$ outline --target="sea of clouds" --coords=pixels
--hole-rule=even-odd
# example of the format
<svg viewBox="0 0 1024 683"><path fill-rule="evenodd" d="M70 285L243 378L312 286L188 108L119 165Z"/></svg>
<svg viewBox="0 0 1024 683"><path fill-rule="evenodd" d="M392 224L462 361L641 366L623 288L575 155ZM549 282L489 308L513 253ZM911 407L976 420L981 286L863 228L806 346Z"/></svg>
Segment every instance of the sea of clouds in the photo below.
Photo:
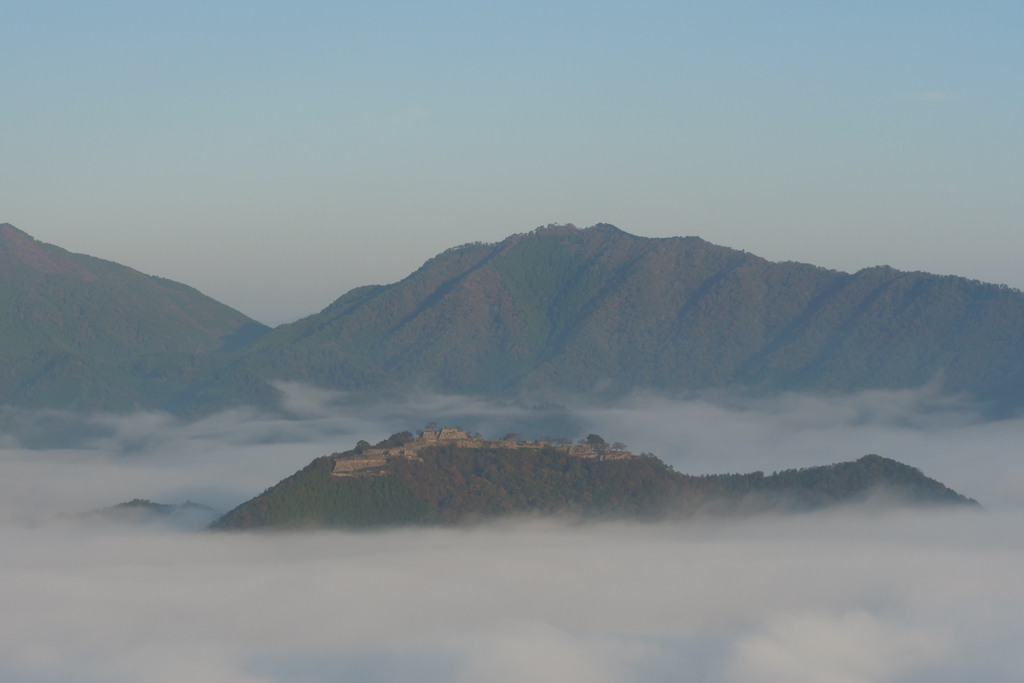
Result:
<svg viewBox="0 0 1024 683"><path fill-rule="evenodd" d="M512 681L615 682L681 681L850 683L1024 680L1024 456L1024 419L986 420L975 406L925 390L826 397L795 395L760 400L721 396L682 401L638 394L613 406L529 407L442 396L417 396L403 402L365 405L339 394L284 384L286 398L278 415L241 408L189 423L161 414L79 416L49 411L6 411L0 422L0 680L13 681L440 682ZM497 436L514 430L524 437L600 435L658 455L684 473L766 471L831 463L876 453L911 464L983 504L987 510L871 510L855 508L800 515L646 524L519 520L461 528L400 529L370 532L213 533L170 525L101 524L65 516L139 497L170 504L190 500L226 511L318 457L431 421Z"/></svg>

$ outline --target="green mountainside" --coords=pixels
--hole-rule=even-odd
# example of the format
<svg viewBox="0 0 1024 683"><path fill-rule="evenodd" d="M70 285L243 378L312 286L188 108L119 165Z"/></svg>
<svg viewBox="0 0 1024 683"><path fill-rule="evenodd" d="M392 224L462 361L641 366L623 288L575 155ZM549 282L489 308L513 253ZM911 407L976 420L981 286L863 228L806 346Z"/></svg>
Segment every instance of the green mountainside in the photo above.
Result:
<svg viewBox="0 0 1024 683"><path fill-rule="evenodd" d="M910 466L872 454L853 462L783 472L694 476L679 473L649 453L616 460L575 457L552 447L532 449L467 448L452 444L434 446L418 451L418 458L391 457L381 470L362 476L334 476L336 461L360 457L361 448L321 458L218 519L212 528L243 529L270 527L367 527L404 524L445 524L517 514L566 514L584 517L652 519L700 514L746 514L768 511L801 511L877 499L887 504L978 505ZM377 446L395 448L412 435L397 434Z"/></svg>
<svg viewBox="0 0 1024 683"><path fill-rule="evenodd" d="M225 362L201 360L212 353L236 351L269 328L181 283L141 273L116 263L68 251L38 241L9 224L0 224L0 402L30 406L129 409L139 404L158 408L173 403L176 393L187 393L186 403L194 402L209 385Z"/></svg>
<svg viewBox="0 0 1024 683"><path fill-rule="evenodd" d="M1024 398L1024 294L1011 288L954 277L876 267L849 274L798 263L774 263L745 252L710 244L696 237L647 238L630 235L608 224L585 229L557 225L510 237L497 244L468 244L439 254L398 284L353 289L320 313L269 332L245 350L244 365L260 376L303 381L338 389L397 389L414 386L445 392L499 395L587 392L614 394L640 389L674 391L737 386L769 390L911 389L938 380L944 390L1020 403Z"/></svg>
<svg viewBox="0 0 1024 683"><path fill-rule="evenodd" d="M724 388L761 392L916 388L933 382L944 391L979 398L1006 410L1024 405L1024 292L956 277L874 267L850 274L799 263L777 263L693 237L644 238L602 224L591 227L548 226L492 244L472 243L441 252L399 283L355 288L317 314L271 330L188 287L42 243L6 224L0 226L0 404L97 410L161 409L194 416L241 404L274 408L281 394L272 384L280 379L357 393L395 395L410 389L556 402L572 394L613 397L638 389L671 393Z"/></svg>

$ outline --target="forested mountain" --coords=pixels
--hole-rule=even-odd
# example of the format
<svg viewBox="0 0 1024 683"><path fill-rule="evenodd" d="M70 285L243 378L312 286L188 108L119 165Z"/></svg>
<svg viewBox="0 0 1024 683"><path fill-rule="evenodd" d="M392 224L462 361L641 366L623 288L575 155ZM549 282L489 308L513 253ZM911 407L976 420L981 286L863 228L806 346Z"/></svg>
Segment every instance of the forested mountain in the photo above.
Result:
<svg viewBox="0 0 1024 683"><path fill-rule="evenodd" d="M613 397L639 388L671 393L717 388L770 392L785 390L838 391L915 388L934 381L944 390L990 400L995 407L1024 405L1024 293L1004 286L879 266L850 274L792 262L777 263L693 237L647 238L631 235L611 226L548 226L492 244L468 244L442 252L399 283L353 289L318 314L271 330L186 286L41 243L7 224L0 226L0 403L95 410L164 409L181 414L200 414L239 404L274 406L279 396L273 381L294 380L345 391L400 393L412 388L506 398L525 396L543 401L575 394Z"/></svg>
<svg viewBox="0 0 1024 683"><path fill-rule="evenodd" d="M978 505L912 467L873 454L852 462L780 472L767 476L762 473L697 476L682 475L651 454L612 460L575 457L552 447L537 449L488 449L441 445L419 450L416 458L395 457L368 476L334 476L335 461L359 457L360 449L315 459L310 465L221 517L213 526L224 530L269 527L364 527L399 524L449 524L467 520L529 513L578 515L584 517L641 518L652 519L699 514L745 514L769 511L801 511L872 500L880 504ZM397 434L377 446L395 448L411 434Z"/></svg>
<svg viewBox="0 0 1024 683"><path fill-rule="evenodd" d="M774 390L847 390L917 387L938 379L945 390L1020 401L1024 384L1024 294L1014 289L955 277L874 267L850 274L799 263L775 263L742 251L713 245L697 237L647 238L630 235L608 224L584 229L557 225L510 237L497 244L469 244L442 252L400 283L354 289L318 314L274 330L246 349L246 365L262 376L300 380L341 389L417 386L448 392L506 395L522 392L624 392L640 388L670 391L737 386Z"/></svg>
<svg viewBox="0 0 1024 683"><path fill-rule="evenodd" d="M178 376L197 362L193 358L218 351L234 351L269 329L265 326L183 284L142 273L116 263L68 251L39 241L8 224L0 224L0 402L59 407L104 408L129 408L141 402L140 381L132 375L145 375L151 368L173 365ZM144 389L152 394L156 387Z"/></svg>

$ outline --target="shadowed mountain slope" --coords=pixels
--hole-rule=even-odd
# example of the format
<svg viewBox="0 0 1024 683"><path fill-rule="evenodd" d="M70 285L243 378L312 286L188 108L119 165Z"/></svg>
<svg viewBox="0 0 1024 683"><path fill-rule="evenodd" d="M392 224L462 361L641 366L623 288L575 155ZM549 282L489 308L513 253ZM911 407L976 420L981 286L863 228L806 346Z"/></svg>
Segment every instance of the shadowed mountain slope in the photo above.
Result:
<svg viewBox="0 0 1024 683"><path fill-rule="evenodd" d="M745 252L714 245L695 237L647 238L630 235L608 224L585 229L557 225L513 236L497 244L469 244L442 252L400 283L354 289L320 313L272 331L247 348L245 365L261 376L304 381L339 389L373 389L418 386L441 391L501 395L526 391L619 393L639 388L672 391L735 386L780 390L847 390L917 387L939 379L943 390L1020 401L1024 375L1024 294L1014 289L954 277L876 267L849 274L798 263L774 263Z"/></svg>
<svg viewBox="0 0 1024 683"><path fill-rule="evenodd" d="M175 376L187 371L192 356L236 350L269 328L181 283L141 273L116 263L68 251L39 241L8 224L0 224L0 399L18 404L92 408L129 407L139 403L132 359L148 357L147 367L173 365Z"/></svg>

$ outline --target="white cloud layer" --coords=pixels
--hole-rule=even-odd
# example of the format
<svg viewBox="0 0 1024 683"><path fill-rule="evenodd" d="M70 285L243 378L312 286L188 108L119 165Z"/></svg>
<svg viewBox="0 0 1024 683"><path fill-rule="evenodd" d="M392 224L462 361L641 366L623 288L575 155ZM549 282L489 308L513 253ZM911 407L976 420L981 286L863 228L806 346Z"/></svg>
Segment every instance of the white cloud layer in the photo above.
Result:
<svg viewBox="0 0 1024 683"><path fill-rule="evenodd" d="M36 413L8 414L0 474L0 681L155 682L191 680L238 682L400 681L459 683L477 681L803 683L1018 681L1024 674L1023 639L1024 512L1019 448L1024 420L985 421L969 407L924 392L876 393L826 399L795 395L771 401L714 400L682 402L640 396L615 407L544 411L437 396L386 406L351 406L345 397L289 386L290 419L240 409L186 425L163 415L79 417ZM908 462L984 503L989 512L837 511L812 515L666 524L570 524L557 521L508 522L461 529L407 529L368 533L195 533L159 527L103 526L48 521L55 513L80 511L138 497L178 503L186 498L226 508L254 494L319 455L433 420L495 434L516 430L531 438L561 427L566 437L595 431L662 456L685 472L742 471L822 464L874 452ZM48 431L63 447L40 448Z"/></svg>
<svg viewBox="0 0 1024 683"><path fill-rule="evenodd" d="M1022 635L1024 552L1013 539L1023 531L1017 514L908 513L879 516L837 515L708 524L566 526L555 523L497 525L466 530L405 530L382 533L198 534L154 530L4 529L0 568L0 676L3 680L146 681L214 680L237 681L409 680L438 681L664 681L685 679L697 681L863 683L878 681L1018 680L1024 665L1014 647Z"/></svg>

